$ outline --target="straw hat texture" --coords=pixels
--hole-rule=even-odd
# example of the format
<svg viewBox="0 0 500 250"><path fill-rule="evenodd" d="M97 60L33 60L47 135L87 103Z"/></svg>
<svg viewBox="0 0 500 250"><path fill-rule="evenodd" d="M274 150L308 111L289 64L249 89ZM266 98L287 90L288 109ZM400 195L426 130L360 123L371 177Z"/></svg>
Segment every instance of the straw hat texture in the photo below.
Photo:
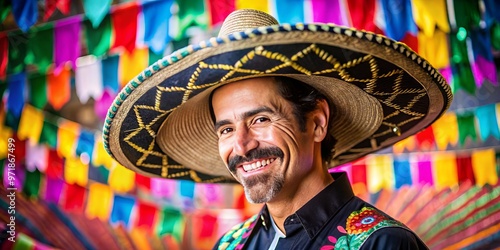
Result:
<svg viewBox="0 0 500 250"><path fill-rule="evenodd" d="M228 16L222 26L218 36L195 45L191 45L177 51L153 64L126 85L110 107L104 127L104 144L107 151L123 166L148 176L191 180L197 182L235 182L219 156L214 123L210 114L209 96L214 89L224 84L244 79L267 76L282 76L297 79L312 86L329 98L335 110L331 132L337 141L332 160L327 164L330 168L355 160L365 155L389 146L427 127L446 111L452 100L450 88L438 71L404 44L377 34L329 24L279 24L271 15L255 10L237 10Z"/></svg>

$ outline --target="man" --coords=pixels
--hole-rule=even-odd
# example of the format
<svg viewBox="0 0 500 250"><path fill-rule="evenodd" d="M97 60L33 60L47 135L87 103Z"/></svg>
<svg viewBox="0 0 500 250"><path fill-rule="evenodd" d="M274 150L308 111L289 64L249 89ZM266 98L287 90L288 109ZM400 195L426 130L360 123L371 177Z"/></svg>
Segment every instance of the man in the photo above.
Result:
<svg viewBox="0 0 500 250"><path fill-rule="evenodd" d="M223 24L219 37L178 51L154 64L126 86L110 109L104 130L105 147L124 166L147 175L175 179L187 179L199 182L238 182L243 185L247 199L252 202L265 203L262 211L223 235L214 249L426 249L425 244L406 226L354 196L345 174L329 174L329 169L390 145L428 126L446 110L451 101L451 92L441 75L425 61L404 45L374 34L328 25L280 25L269 15L255 10L241 10L232 13Z"/></svg>

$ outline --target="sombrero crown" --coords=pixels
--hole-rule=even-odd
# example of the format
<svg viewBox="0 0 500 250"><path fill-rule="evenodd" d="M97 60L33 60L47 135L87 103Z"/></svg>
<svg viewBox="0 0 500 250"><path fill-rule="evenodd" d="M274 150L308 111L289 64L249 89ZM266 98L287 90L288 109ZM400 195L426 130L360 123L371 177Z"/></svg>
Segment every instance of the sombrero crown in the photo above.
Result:
<svg viewBox="0 0 500 250"><path fill-rule="evenodd" d="M125 86L110 108L104 127L104 144L108 152L125 167L146 175L175 179L187 179L199 182L230 182L234 181L218 154L217 139L210 113L209 96L214 89L224 84L248 78L268 76L283 76L299 80L312 86L329 98L335 109L331 132L336 141L333 158L329 163L329 168L354 160L367 154L391 145L427 127L447 109L452 99L450 88L436 69L405 45L377 34L328 24L278 24L272 16L256 10L237 10L227 17L218 37L179 50L153 64Z"/></svg>

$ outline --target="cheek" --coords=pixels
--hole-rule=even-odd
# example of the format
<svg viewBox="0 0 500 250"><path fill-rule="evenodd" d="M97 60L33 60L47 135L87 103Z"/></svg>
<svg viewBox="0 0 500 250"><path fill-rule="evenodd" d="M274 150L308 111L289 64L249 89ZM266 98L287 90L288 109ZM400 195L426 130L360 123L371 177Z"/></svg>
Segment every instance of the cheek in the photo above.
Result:
<svg viewBox="0 0 500 250"><path fill-rule="evenodd" d="M227 140L219 140L218 145L219 154L224 163L227 165L228 160L231 150L230 143L228 142L229 140L225 139Z"/></svg>

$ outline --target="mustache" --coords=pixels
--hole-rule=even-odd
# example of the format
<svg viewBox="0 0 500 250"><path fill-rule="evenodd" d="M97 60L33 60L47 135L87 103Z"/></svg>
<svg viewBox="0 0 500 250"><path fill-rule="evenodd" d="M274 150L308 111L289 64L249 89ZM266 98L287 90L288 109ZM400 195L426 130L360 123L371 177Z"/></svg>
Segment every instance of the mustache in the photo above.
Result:
<svg viewBox="0 0 500 250"><path fill-rule="evenodd" d="M244 162L248 162L261 158L268 158L272 157L281 158L285 157L283 152L280 148L276 147L268 147L266 148L260 148L254 149L248 152L246 156L240 156L238 155L233 157L229 159L228 164L228 168L231 172L235 173L236 169L237 166Z"/></svg>

